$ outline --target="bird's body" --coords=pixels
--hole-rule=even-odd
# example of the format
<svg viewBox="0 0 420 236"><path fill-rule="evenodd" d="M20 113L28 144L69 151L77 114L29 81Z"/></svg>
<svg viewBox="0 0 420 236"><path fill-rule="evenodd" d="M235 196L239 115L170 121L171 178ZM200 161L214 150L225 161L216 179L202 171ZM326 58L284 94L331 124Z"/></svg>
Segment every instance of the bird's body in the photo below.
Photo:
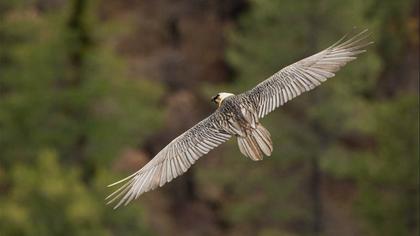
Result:
<svg viewBox="0 0 420 236"><path fill-rule="evenodd" d="M364 48L370 44L362 41L367 38L366 30L345 41L344 38L330 47L314 55L301 60L282 69L249 91L236 95L229 93L218 93L212 100L219 105L214 113L176 138L163 149L148 163L138 171L124 179L110 185L111 186L127 181L122 186L108 197L110 203L121 198L115 208L136 198L143 193L163 185L187 171L196 160L232 137L236 137L241 153L255 161L262 160L264 155L269 157L274 149L269 132L260 124L260 119L276 108L284 104L304 92L311 90L333 76L335 72L350 61L354 60L356 55L365 52Z"/></svg>
<svg viewBox="0 0 420 236"><path fill-rule="evenodd" d="M242 154L256 161L264 159L262 153L269 157L273 149L271 138L269 132L260 124L257 112L258 110L255 102L246 94L234 95L233 94L220 101L219 108L214 112L220 116L216 119L220 126L225 128L226 131L231 135L237 137L239 148Z"/></svg>

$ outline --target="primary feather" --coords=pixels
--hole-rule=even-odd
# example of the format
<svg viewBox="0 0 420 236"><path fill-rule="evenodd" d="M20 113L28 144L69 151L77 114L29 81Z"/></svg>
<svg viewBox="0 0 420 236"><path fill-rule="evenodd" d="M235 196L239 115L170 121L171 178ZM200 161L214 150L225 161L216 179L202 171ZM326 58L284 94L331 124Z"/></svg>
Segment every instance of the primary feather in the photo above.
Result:
<svg viewBox="0 0 420 236"><path fill-rule="evenodd" d="M121 197L115 208L124 203L127 204L132 200L136 198L143 193L161 186L187 171L196 160L224 142L228 140L231 136L219 126L217 120L221 119L219 113L214 113L175 139L159 152L154 158L138 171L124 179L108 186L113 186L122 182L127 181L123 186L107 197L108 204L113 202Z"/></svg>
<svg viewBox="0 0 420 236"><path fill-rule="evenodd" d="M335 44L316 54L301 60L282 69L249 91L235 96L229 93L220 93L212 99L219 104L219 108L211 115L172 141L141 169L129 176L109 186L125 183L106 198L109 204L118 200L114 208L118 207L123 204L127 205L131 201L137 198L142 194L166 183L171 181L178 176L186 172L196 160L232 137L236 135L241 153L255 161L262 160L263 155L270 156L273 149L270 133L258 122L260 118L304 92L311 90L333 76L342 66L355 59L357 55L365 52L365 47L372 43L365 41L368 36L367 29L349 39L343 38Z"/></svg>
<svg viewBox="0 0 420 236"><path fill-rule="evenodd" d="M334 73L349 62L355 59L357 55L366 51L364 48L373 43L371 42L365 42L369 35L366 29L358 34L349 39L343 38L333 45L318 53L303 59L282 69L246 93L258 108L258 115L260 119L276 108L284 104L304 92L311 90L335 75Z"/></svg>

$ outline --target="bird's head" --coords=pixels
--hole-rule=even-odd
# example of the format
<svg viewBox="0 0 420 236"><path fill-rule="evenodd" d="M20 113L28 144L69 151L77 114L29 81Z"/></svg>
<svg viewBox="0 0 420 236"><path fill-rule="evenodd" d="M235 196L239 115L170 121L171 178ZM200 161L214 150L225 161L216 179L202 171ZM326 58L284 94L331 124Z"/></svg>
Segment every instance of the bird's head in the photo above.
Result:
<svg viewBox="0 0 420 236"><path fill-rule="evenodd" d="M224 99L230 96L234 96L235 95L231 93L221 92L222 93L218 93L216 96L212 97L212 102L216 103L220 107Z"/></svg>

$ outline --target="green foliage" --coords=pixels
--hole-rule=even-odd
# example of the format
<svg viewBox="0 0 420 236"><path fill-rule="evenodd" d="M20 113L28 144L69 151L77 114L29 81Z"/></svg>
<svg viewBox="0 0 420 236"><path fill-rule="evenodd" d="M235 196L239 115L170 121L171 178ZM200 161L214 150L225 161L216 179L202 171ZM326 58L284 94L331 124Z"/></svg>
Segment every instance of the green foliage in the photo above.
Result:
<svg viewBox="0 0 420 236"><path fill-rule="evenodd" d="M123 209L119 212L103 207L103 201L97 200L101 198L101 192L89 186L85 185L81 179L80 170L73 167L64 167L59 164L56 153L50 150L43 150L33 165L25 164L16 164L10 171L9 179L2 179L0 185L8 187L8 195L0 196L0 235L105 235L118 234L130 235L129 231L144 235L149 235L149 231L143 227L145 223L141 208L135 206ZM124 218L130 217L130 221L119 220L120 216Z"/></svg>
<svg viewBox="0 0 420 236"><path fill-rule="evenodd" d="M148 82L127 80L121 60L115 57L109 49L103 47L99 44L83 50L89 50L84 57L79 69L75 69L73 64L69 62L76 43L67 43L74 40L71 30L65 31L65 26L63 20L53 21L59 16L52 16L34 20L24 18L20 21L5 21L4 26L19 29L18 33L10 29L13 34L23 35L32 34L31 38L23 39L23 42L11 42L5 53L13 63L5 68L1 78L5 91L0 102L0 126L2 130L0 137L0 146L4 154L3 161L28 158L43 147L53 147L60 152L60 156L64 158L70 157L80 137L85 135L87 140L86 148L89 156L94 159L113 158L122 145L137 142L151 131L159 122L159 113L154 105L161 94L160 86ZM141 125L149 122L148 126Z"/></svg>
<svg viewBox="0 0 420 236"><path fill-rule="evenodd" d="M386 74L403 64L408 45L418 44L418 18L411 16L414 1L376 0L332 0L294 1L250 0L248 9L234 22L228 21L226 59L235 72L234 82L227 85L205 85L194 91L200 98L217 90L238 93L251 88L281 68L328 46L346 33L369 28L375 45L318 89L297 98L261 121L271 132L274 144L273 156L257 163L244 158L238 151L235 139L216 150L221 153L217 160L200 161L185 187L194 192L192 197L183 199L184 194L169 195L172 201L159 194L115 211L105 205L104 197L111 192L104 187L116 178L111 171L111 163L125 150L138 146L161 127L177 126L173 124L163 126L163 82L134 77L137 73L126 66L128 60L138 60L117 51L118 45L125 43L120 37L130 31L140 31L134 36L151 44L158 53L144 58L163 62L160 51L168 51L166 29L154 29L163 24L150 21L138 22L128 16L119 1L17 1L0 1L0 235L151 235L178 226L182 220L177 219L179 212L200 214L192 223L210 222L231 235L315 235L314 223L317 219L315 205L321 203L322 219L326 235L337 235L334 228L352 228L347 235L417 235L419 218L418 165L419 158L418 95L400 89L395 96L378 98L379 85ZM182 39L192 33L190 18L176 19L174 29L171 21L156 12L144 14L156 15L180 35L173 58L197 53L184 45L193 42ZM313 193L314 163L319 164L321 200ZM111 20L104 15L105 4L114 4L110 14L119 15ZM216 29L213 14L206 26L212 32ZM205 67L185 71L194 75ZM142 47L134 46L123 49L141 51ZM155 223L166 224L157 230L152 228ZM158 32L156 36L141 34L148 31ZM139 9L148 4L135 3ZM135 37L126 42L137 42Z"/></svg>
<svg viewBox="0 0 420 236"><path fill-rule="evenodd" d="M135 232L146 236L149 232L145 226L143 210L136 206L116 212L110 207L105 206L104 198L108 193L104 189L114 176L109 174L110 162L126 148L136 145L159 126L162 113L158 110L157 103L162 93L162 85L142 80L128 78L123 60L117 57L113 49L95 33L94 27L101 28L93 19L92 6L88 4L81 15L71 16L74 1L69 1L68 5L63 5L61 10L39 15L35 14L33 2L10 4L1 16L0 27L0 89L0 172L1 175L0 235L129 235ZM80 17L80 25L72 28L68 23L70 17ZM101 170L106 167L108 171L107 179L99 175Z"/></svg>
<svg viewBox="0 0 420 236"><path fill-rule="evenodd" d="M374 134L377 139L377 149L369 156L365 156L364 165L365 169L356 177L360 178L361 190L361 197L358 202L357 209L366 219L372 235L415 235L419 230L414 227L419 221L417 213L419 209L418 200L419 195L418 188L419 135L418 132L419 128L418 124L419 116L418 112L414 109L418 104L418 97L409 95L396 99L393 101L380 103L377 108L376 117L377 122L376 129Z"/></svg>
<svg viewBox="0 0 420 236"><path fill-rule="evenodd" d="M235 175L241 175L246 189L242 189L239 182L238 195L250 197L231 204L228 215L233 221L248 225L257 222L270 220L275 222L276 227L285 222L292 224L297 221L301 224L300 233L310 232L308 227L313 219L311 202L313 197L302 191L306 185L305 178L310 177L310 160L314 158L319 159L323 175L339 180L350 181L360 187L361 191L355 202L354 210L364 218L362 234L381 235L408 235L418 229L418 215L410 212L418 212L418 205L416 200L419 196L416 190L418 186L418 97L409 94L393 100L377 102L370 98L375 92L382 65L388 62L386 57L379 57L386 52L391 58L394 54L384 51L381 47L391 48L392 41L403 46L405 37L383 32L388 20L384 18L364 17L369 14L375 1L313 1L309 2L254 0L251 4L250 11L241 18L239 27L230 36L231 46L228 51L227 58L239 75L232 88L237 91L248 89L277 71L281 65L287 65L326 47L357 25L370 28L373 33L372 39L380 46L377 51L373 47L356 61L351 63L320 89L295 99L283 108L281 114L272 114L262 121L272 132L275 152L269 160L270 164L254 167L256 173L244 173L244 168L239 168ZM377 15L385 16L392 13L398 20L394 24L405 22L407 15L407 6L413 5L407 1L390 1L386 7L381 1L377 1ZM345 142L348 138L357 140L351 142L363 143L373 139L376 145L373 149L369 143L366 148L355 148ZM289 173L279 178L277 173ZM253 182L265 183L257 186L252 185ZM401 47L395 47L393 50L401 51ZM281 229L288 228L286 223Z"/></svg>

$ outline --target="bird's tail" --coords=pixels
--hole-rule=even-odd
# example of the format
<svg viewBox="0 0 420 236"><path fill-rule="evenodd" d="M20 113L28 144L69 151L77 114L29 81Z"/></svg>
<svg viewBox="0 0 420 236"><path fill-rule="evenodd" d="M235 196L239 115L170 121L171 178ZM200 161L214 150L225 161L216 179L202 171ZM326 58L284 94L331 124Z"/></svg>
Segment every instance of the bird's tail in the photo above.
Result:
<svg viewBox="0 0 420 236"><path fill-rule="evenodd" d="M273 150L272 142L270 133L260 124L258 124L255 129L254 129L246 136L237 136L238 144L239 148L242 154L250 158L255 161L261 160L263 159L263 155L270 156Z"/></svg>

